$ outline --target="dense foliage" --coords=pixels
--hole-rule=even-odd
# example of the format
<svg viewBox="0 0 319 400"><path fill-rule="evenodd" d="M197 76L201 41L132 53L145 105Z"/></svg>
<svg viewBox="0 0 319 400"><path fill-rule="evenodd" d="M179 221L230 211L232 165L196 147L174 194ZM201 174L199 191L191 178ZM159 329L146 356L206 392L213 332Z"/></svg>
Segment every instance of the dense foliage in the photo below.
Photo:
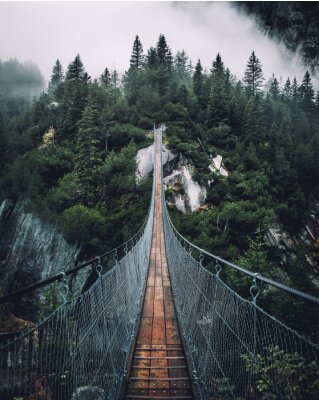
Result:
<svg viewBox="0 0 319 400"><path fill-rule="evenodd" d="M58 59L54 66L48 90L42 94L27 111L11 118L9 113L1 114L0 127L0 135L4 144L1 148L1 198L22 199L26 202L28 208L52 222L58 221L57 225L69 242L83 242L84 256L90 256L127 240L140 226L147 212L150 196L150 181L144 181L136 185L136 162L137 146L144 146L148 144L143 130L129 124L127 104L120 88L119 79L115 72L110 77L107 68L103 73L100 80L93 81L85 71L81 58L78 54L67 68L65 75Z"/></svg>
<svg viewBox="0 0 319 400"><path fill-rule="evenodd" d="M64 72L59 60L54 66L48 90L25 112L13 117L8 112L0 116L1 158L1 197L33 199L33 207L52 220L57 220L68 241L83 241L88 254L118 243L127 238L137 229L146 213L150 194L150 181L136 184L136 149L148 145L143 129L151 129L153 122L165 122L167 126L166 139L171 150L182 153L194 167L194 178L207 188L206 210L189 214L181 214L175 208L171 209L174 222L180 231L205 249L263 274L308 291L317 291L313 282L317 275L319 241L299 240L319 194L319 97L315 92L308 71L301 82L289 78L282 86L274 75L265 85L261 61L253 51L249 58L243 81L236 79L224 64L221 55L217 54L209 71L204 70L199 59L194 68L184 50L173 55L164 35L160 35L157 44L145 53L139 37L135 37L129 68L121 80L117 72L105 68L98 82L87 75L79 54ZM261 300L271 311L283 316L293 324L299 319L294 316L302 310L305 321L312 316L313 309L265 290ZM278 226L289 233L294 242L290 249L266 245L264 238L269 228ZM239 293L249 296L249 281L231 271L223 271L224 277ZM213 156L221 154L230 176L225 177L209 169ZM308 335L316 336L311 324L307 324ZM270 297L277 299L269 302Z"/></svg>
<svg viewBox="0 0 319 400"><path fill-rule="evenodd" d="M194 178L207 188L206 210L184 215L175 209L171 209L174 222L180 231L200 246L229 260L237 262L245 267L309 292L316 293L318 250L318 241L305 235L305 226L309 221L319 195L319 96L315 94L309 71L305 73L302 82L288 78L282 86L274 75L267 82L263 76L262 65L254 51L248 59L243 81L237 80L223 63L221 55L217 54L210 71L204 71L199 59L194 70L184 51L178 52L174 58L162 34L156 46L143 55L140 42L133 45L140 50L131 61L131 66L124 78L124 91L131 111L130 122L145 128L151 121L163 121L167 124L166 139L171 150L182 153L194 167ZM290 296L274 295L273 290L265 290L259 301L270 310L301 330L314 337L318 337L317 327L310 323L311 315L317 315L311 305L305 305ZM223 271L224 278L242 295L249 297L250 280L231 271ZM265 243L265 236L270 228L276 228L291 238L291 245L272 246ZM218 153L223 156L224 164L229 173L228 178L207 168ZM304 316L302 321L295 316L301 312Z"/></svg>

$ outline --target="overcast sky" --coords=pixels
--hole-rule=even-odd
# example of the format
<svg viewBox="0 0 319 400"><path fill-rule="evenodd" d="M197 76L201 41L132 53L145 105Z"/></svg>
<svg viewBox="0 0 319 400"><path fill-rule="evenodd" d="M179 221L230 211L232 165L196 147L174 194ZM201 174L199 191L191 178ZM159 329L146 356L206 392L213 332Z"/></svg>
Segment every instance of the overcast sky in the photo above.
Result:
<svg viewBox="0 0 319 400"><path fill-rule="evenodd" d="M91 2L0 2L0 57L2 61L15 58L21 61L34 61L40 68L47 81L57 57L65 68L79 52L88 73L94 78L99 76L105 67L123 72L128 68L132 46L136 33L140 36L145 51L156 44L159 34L163 33L174 53L178 50L184 49L195 64L199 57L204 67L209 68L219 50L226 65L238 78L242 78L249 55L254 50L262 63L265 77L269 78L273 72L278 77L296 76L301 77L304 71L297 59L290 60L279 46L262 35L255 27L251 20L240 14L228 2Z"/></svg>

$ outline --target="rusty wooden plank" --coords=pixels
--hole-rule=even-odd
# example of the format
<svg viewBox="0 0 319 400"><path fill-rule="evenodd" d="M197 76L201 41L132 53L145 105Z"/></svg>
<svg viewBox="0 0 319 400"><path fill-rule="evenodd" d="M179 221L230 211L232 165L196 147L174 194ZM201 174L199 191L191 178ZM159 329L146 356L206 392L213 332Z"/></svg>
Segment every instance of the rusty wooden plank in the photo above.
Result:
<svg viewBox="0 0 319 400"><path fill-rule="evenodd" d="M154 378L151 377L143 379L146 381L156 381L167 382L165 381L172 382L179 382L181 381L185 382L189 381L189 379L188 377L170 378L172 377L158 378ZM138 379L140 378L133 377L129 379L132 381L140 380Z"/></svg>
<svg viewBox="0 0 319 400"><path fill-rule="evenodd" d="M141 358L154 359L183 359L184 361L185 357L183 356L156 356L158 357L152 356L137 356L133 358L136 359L143 359Z"/></svg>
<svg viewBox="0 0 319 400"><path fill-rule="evenodd" d="M155 286L155 275L149 275L147 281L147 286Z"/></svg>
<svg viewBox="0 0 319 400"><path fill-rule="evenodd" d="M129 383L127 387L126 398L137 399L192 399L193 395L179 332L171 289L166 256L162 218L160 171L157 167L156 180L155 209L149 269L147 279L141 320L131 366ZM156 148L156 163L160 166L160 147Z"/></svg>
<svg viewBox="0 0 319 400"><path fill-rule="evenodd" d="M142 316L142 318L153 318L154 314L154 301L144 301Z"/></svg>
<svg viewBox="0 0 319 400"><path fill-rule="evenodd" d="M154 286L147 286L145 292L144 302L145 301L152 301L154 300L155 290Z"/></svg>
<svg viewBox="0 0 319 400"><path fill-rule="evenodd" d="M159 286L158 286L154 288L154 299L157 300L164 300L164 294L163 287Z"/></svg>
<svg viewBox="0 0 319 400"><path fill-rule="evenodd" d="M154 395L153 394L149 395L144 395L146 396L140 395L136 395L133 394L125 396L130 399L144 399L165 400L169 397L166 396ZM185 400L192 399L192 396L182 395L180 396L169 396L170 399L175 400Z"/></svg>
<svg viewBox="0 0 319 400"><path fill-rule="evenodd" d="M163 318L153 318L152 335L152 344L155 345L160 344L164 344L166 343L165 326L165 319Z"/></svg>
<svg viewBox="0 0 319 400"><path fill-rule="evenodd" d="M137 343L137 344L146 343L151 344L152 342L153 319L151 318L141 318L140 326L138 334Z"/></svg>
<svg viewBox="0 0 319 400"><path fill-rule="evenodd" d="M181 344L181 340L179 334L178 326L177 321L176 319L166 319L165 324L166 322L166 335L167 343L172 344Z"/></svg>
<svg viewBox="0 0 319 400"><path fill-rule="evenodd" d="M151 366L147 367L141 366L137 366L133 365L132 368L132 369L143 370L148 370L152 369L157 370L163 370L161 369L169 370L182 369L186 369L187 367L186 365L172 366Z"/></svg>
<svg viewBox="0 0 319 400"><path fill-rule="evenodd" d="M163 286L163 280L162 275L160 276L155 276L155 286Z"/></svg>

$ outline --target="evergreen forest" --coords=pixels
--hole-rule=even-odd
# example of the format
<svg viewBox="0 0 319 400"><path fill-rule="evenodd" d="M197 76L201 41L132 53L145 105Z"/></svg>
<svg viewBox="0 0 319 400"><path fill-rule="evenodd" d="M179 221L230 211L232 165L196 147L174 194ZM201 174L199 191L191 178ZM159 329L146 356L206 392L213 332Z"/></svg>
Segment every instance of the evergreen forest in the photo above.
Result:
<svg viewBox="0 0 319 400"><path fill-rule="evenodd" d="M262 64L254 50L248 55L242 81L232 74L223 61L222 54L212 54L212 64L209 70L204 69L199 59L194 66L184 49L173 55L165 36L161 34L155 46L144 51L140 38L136 35L133 45L129 68L122 76L106 67L97 80L90 77L79 54L66 67L56 60L48 87L29 107L8 107L9 98L1 98L0 128L0 199L23 200L27 209L56 225L69 243L83 243L82 258L86 259L118 245L132 236L142 224L147 213L151 194L152 178L136 180L136 151L151 145L153 138L149 133L154 124L166 123L164 142L171 151L182 155L192 167L193 179L206 188L207 196L203 209L190 213L181 213L171 204L169 190L167 197L172 220L179 231L197 245L232 262L307 292L318 294L319 238L305 239L305 227L318 217L319 179L319 92L315 91L309 71L300 82L293 76L282 82L277 76L264 77ZM318 310L270 289L263 291L260 301L267 309L310 337L319 340L318 324L310 323L316 317L319 322ZM294 240L290 250L266 243L265 236L269 229L278 226ZM225 280L243 296L249 297L249 281L233 271L222 271ZM216 154L222 155L227 177L208 168Z"/></svg>

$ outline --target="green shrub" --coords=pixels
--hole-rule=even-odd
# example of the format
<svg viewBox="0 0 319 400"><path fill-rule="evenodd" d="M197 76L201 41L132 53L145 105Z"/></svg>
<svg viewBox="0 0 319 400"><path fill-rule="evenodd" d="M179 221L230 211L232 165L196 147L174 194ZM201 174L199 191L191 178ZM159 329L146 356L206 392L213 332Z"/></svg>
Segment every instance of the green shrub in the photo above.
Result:
<svg viewBox="0 0 319 400"><path fill-rule="evenodd" d="M69 242L74 243L78 241L88 242L89 239L97 236L101 236L105 222L105 219L98 210L88 208L81 204L77 204L63 211L60 220L60 224L65 237Z"/></svg>

